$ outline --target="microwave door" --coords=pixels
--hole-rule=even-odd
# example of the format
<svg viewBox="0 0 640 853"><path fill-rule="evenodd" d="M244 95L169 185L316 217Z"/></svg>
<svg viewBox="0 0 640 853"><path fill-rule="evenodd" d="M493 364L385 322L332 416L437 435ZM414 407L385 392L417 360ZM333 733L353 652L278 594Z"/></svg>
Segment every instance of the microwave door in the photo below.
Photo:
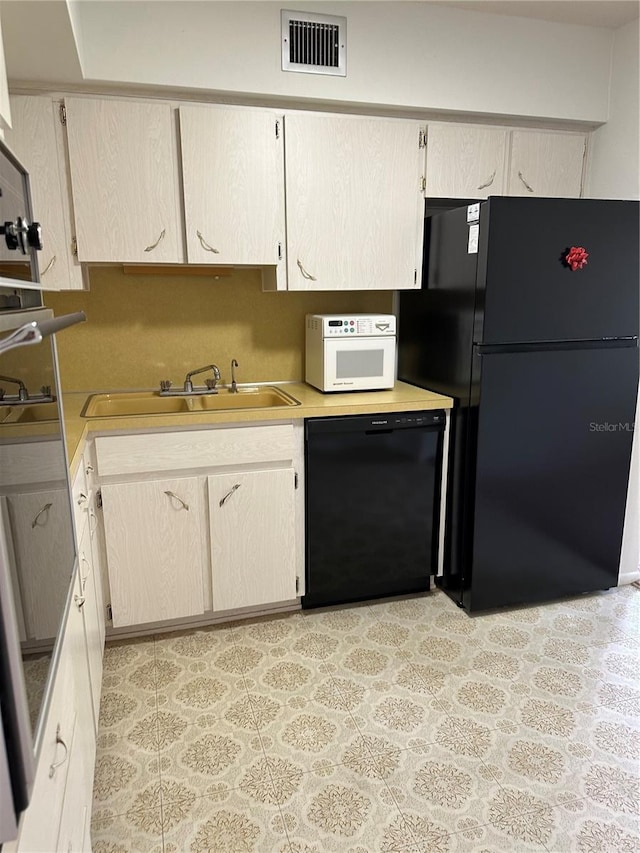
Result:
<svg viewBox="0 0 640 853"><path fill-rule="evenodd" d="M375 390L392 388L395 380L395 336L359 337L346 340L342 339L324 339L324 348L325 390L330 391L365 390Z"/></svg>

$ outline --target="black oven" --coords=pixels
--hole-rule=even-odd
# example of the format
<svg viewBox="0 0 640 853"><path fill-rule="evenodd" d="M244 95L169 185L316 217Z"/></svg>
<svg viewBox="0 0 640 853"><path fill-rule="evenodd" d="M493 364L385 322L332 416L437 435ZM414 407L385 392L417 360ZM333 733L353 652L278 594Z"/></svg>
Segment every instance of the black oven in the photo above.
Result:
<svg viewBox="0 0 640 853"><path fill-rule="evenodd" d="M0 843L15 838L20 814L28 803L33 774L60 644L61 629L76 566L66 452L63 432L54 332L85 318L82 313L54 319L49 309L34 309L24 312L0 313L0 805Z"/></svg>
<svg viewBox="0 0 640 853"><path fill-rule="evenodd" d="M42 247L42 233L40 224L33 221L27 172L5 144L0 141L0 310L13 310L36 307L42 304L39 286L38 252Z"/></svg>

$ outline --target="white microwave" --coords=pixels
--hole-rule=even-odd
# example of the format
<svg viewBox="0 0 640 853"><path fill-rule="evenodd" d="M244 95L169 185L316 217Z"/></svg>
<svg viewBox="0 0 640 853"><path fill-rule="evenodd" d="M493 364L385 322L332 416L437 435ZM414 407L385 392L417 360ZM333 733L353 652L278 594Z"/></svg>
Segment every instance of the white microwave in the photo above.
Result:
<svg viewBox="0 0 640 853"><path fill-rule="evenodd" d="M396 319L394 315L372 314L308 314L306 320L305 381L324 392L380 390L394 387L396 368Z"/></svg>

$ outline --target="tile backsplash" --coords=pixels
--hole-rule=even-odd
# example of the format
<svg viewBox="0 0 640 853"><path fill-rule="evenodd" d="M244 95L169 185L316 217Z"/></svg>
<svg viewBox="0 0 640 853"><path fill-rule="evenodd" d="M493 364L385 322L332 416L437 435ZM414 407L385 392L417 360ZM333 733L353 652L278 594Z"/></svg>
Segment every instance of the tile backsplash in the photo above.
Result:
<svg viewBox="0 0 640 853"><path fill-rule="evenodd" d="M68 391L110 390L157 387L161 378L181 384L187 371L214 362L220 367L224 384L230 381L230 360L238 359L238 382L302 380L304 376L304 314L317 312L334 313L362 311L391 312L392 292L376 292L262 293L259 269L236 269L231 276L218 279L184 275L125 275L120 267L94 267L90 273L90 291L45 293L45 302L57 315L83 309L88 321L58 336L57 341L63 388Z"/></svg>

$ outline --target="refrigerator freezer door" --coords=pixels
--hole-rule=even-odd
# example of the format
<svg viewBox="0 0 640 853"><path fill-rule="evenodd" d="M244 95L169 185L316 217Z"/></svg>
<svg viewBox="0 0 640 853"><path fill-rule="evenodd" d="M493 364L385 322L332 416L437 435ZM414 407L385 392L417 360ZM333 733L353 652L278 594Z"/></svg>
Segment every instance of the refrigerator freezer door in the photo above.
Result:
<svg viewBox="0 0 640 853"><path fill-rule="evenodd" d="M597 348L474 355L481 374L475 479L473 536L466 561L461 602L470 610L484 610L504 605L546 600L612 587L617 583L633 431L634 410L638 379L638 350L634 348Z"/></svg>
<svg viewBox="0 0 640 853"><path fill-rule="evenodd" d="M568 199L491 198L482 210L481 239L477 287L475 341L490 344L544 341L585 340L638 336L639 296L639 202ZM573 272L563 259L571 247L583 247L589 254L586 266Z"/></svg>

